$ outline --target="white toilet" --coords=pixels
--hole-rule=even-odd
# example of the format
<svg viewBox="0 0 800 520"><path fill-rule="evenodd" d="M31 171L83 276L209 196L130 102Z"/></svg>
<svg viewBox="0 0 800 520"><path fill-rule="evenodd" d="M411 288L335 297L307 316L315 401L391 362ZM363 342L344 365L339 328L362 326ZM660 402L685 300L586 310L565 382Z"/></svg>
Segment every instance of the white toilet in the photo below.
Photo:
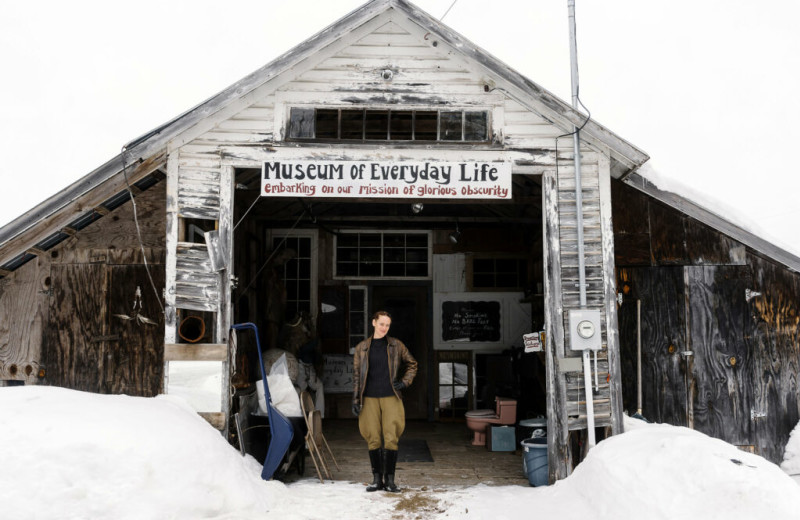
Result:
<svg viewBox="0 0 800 520"><path fill-rule="evenodd" d="M475 446L486 446L486 430L489 425L513 425L516 421L516 416L517 400L510 398L496 397L496 410L482 409L469 411L465 414L467 427L474 432L473 440L471 444Z"/></svg>

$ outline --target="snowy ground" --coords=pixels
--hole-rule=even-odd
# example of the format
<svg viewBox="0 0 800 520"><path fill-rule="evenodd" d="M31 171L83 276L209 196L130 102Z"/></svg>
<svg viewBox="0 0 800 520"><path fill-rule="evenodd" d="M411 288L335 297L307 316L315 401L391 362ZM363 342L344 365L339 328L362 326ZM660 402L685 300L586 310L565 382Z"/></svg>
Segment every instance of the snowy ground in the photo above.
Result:
<svg viewBox="0 0 800 520"><path fill-rule="evenodd" d="M506 519L528 517L571 519L698 519L723 518L727 520L792 519L800 518L800 486L786 473L800 473L800 433L796 430L789 443L784 469L718 440L684 428L630 421L629 431L599 443L570 477L553 486L539 488L478 486L465 488L409 489L400 494L365 493L361 484L325 483L310 478L290 485L260 480L260 466L250 457L244 458L180 398L163 396L152 399L91 394L50 387L0 387L0 501L3 518L48 519L319 519Z"/></svg>

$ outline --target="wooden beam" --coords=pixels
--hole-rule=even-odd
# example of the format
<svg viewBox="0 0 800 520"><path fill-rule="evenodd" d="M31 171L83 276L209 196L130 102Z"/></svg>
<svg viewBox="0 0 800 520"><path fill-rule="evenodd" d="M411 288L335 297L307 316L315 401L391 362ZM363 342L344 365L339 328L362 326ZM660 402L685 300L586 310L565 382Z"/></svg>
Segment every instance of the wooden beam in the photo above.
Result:
<svg viewBox="0 0 800 520"><path fill-rule="evenodd" d="M226 425L225 414L221 412L198 412L198 416L199 415L208 422L216 429L222 431Z"/></svg>
<svg viewBox="0 0 800 520"><path fill-rule="evenodd" d="M546 337L545 346L547 385L547 406L549 479L551 483L568 477L572 468L572 457L569 444L568 419L566 412L567 398L564 377L559 368L559 363L564 355L564 325L561 271L558 190L558 180L554 172L543 177L544 233L544 246L545 322Z"/></svg>
<svg viewBox="0 0 800 520"><path fill-rule="evenodd" d="M46 251L40 248L36 247L31 247L26 250L26 253L38 256L42 256L46 255Z"/></svg>
<svg viewBox="0 0 800 520"><path fill-rule="evenodd" d="M164 361L221 361L223 362L227 360L227 344L221 343L206 343L186 344L166 343L164 351Z"/></svg>

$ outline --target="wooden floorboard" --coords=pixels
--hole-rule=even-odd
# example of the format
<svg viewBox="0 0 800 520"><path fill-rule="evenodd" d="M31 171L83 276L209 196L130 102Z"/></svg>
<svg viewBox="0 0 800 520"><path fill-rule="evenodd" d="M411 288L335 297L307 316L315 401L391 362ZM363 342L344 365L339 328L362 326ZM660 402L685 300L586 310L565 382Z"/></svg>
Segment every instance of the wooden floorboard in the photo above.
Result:
<svg viewBox="0 0 800 520"><path fill-rule="evenodd" d="M414 488L446 486L470 486L480 484L495 486L515 485L530 486L523 472L522 464L523 454L519 448L514 452L490 452L484 447L471 446L472 434L463 423L436 423L409 421L402 437L408 439L426 439L434 462L398 462L396 470L396 480L400 486ZM367 484L372 480L366 444L359 432L356 419L323 420L323 432L341 469L332 468L332 480L345 481ZM299 477L293 469L284 479L287 483L303 478L316 478L316 471L308 455L304 475Z"/></svg>

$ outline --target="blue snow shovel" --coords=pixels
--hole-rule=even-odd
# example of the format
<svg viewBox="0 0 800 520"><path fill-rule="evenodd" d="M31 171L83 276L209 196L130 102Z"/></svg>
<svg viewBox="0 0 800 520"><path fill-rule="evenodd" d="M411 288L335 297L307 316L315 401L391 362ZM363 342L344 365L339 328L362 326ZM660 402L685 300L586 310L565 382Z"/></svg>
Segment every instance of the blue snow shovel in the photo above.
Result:
<svg viewBox="0 0 800 520"><path fill-rule="evenodd" d="M258 330L255 324L248 322L244 323L231 325L231 329L239 331L249 329L254 331L256 339L256 345L261 369L261 373L265 396L266 405L271 436L261 475L263 480L270 480L283 460L293 439L294 431L291 423L280 411L273 407L260 345Z"/></svg>

